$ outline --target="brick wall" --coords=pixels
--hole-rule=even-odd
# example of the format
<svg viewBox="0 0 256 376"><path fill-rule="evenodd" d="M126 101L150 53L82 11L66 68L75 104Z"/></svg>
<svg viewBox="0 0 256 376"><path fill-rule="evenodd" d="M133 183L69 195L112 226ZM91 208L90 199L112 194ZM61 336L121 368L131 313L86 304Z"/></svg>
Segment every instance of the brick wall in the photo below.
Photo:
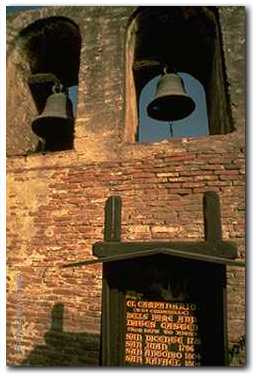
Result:
<svg viewBox="0 0 256 376"><path fill-rule="evenodd" d="M7 161L7 237L8 291L7 314L7 360L9 365L98 365L101 306L101 265L94 265L62 269L67 262L92 259L92 244L103 239L104 211L105 202L110 195L119 195L122 199L122 240L165 240L184 239L199 240L204 238L202 200L204 191L214 190L220 194L223 238L235 241L238 247L238 258L245 259L244 228L245 193L244 120L238 109L243 107L243 99L238 87L237 78L243 63L241 58L232 67L229 49L234 20L240 21L235 31L242 36L243 12L241 7L221 7L223 27L224 48L227 56L227 75L230 83L229 90L232 95L233 119L237 130L230 134L199 138L166 140L159 143L139 145L125 143L122 137L124 126L124 82L123 57L118 49L124 49L124 37L128 20L134 9L129 7L84 7L81 16L71 7L48 7L38 12L27 12L10 20L9 32L10 46L15 32L39 17L54 14L68 15L80 23L84 37L81 55L78 107L74 150L45 154L20 155L25 151L21 144L18 155L10 155ZM244 334L244 269L229 266L227 272L228 283L227 294L229 347L235 345ZM244 50L241 36L239 55ZM101 69L103 59L109 63ZM12 126L11 116L7 128Z"/></svg>

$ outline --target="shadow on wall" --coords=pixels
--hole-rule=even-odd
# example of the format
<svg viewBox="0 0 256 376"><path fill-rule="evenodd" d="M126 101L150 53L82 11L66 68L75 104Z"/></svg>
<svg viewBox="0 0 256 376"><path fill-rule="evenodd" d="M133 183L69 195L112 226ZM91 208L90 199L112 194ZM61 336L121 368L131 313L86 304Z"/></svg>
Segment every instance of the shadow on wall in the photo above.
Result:
<svg viewBox="0 0 256 376"><path fill-rule="evenodd" d="M36 347L23 362L20 366L30 366L34 367L51 366L95 366L99 365L99 356L100 338L98 335L87 333L81 333L63 332L63 322L64 304L55 304L52 310L52 316L51 327L44 337L46 345L41 345Z"/></svg>

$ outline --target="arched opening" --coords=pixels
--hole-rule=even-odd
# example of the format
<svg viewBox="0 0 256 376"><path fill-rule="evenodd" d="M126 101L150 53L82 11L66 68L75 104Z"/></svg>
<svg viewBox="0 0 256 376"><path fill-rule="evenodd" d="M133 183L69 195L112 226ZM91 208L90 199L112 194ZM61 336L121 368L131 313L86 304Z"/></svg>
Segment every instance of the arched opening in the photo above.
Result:
<svg viewBox="0 0 256 376"><path fill-rule="evenodd" d="M127 65L126 70L126 118L125 141L132 142L140 139L139 134L140 100L142 91L146 84L162 73L164 66L173 67L176 72L185 72L201 83L204 88L208 115L209 135L224 134L233 131L229 101L226 88L224 65L217 11L214 7L141 7L131 22L127 33L126 52ZM182 132L179 137L183 137Z"/></svg>
<svg viewBox="0 0 256 376"><path fill-rule="evenodd" d="M25 154L42 150L42 140L32 132L31 125L34 119L45 111L47 100L54 91L53 89L56 82L60 83L67 98L66 107L69 107L69 101L73 102L73 113L70 117L69 131L63 136L61 129L56 131L58 125L53 124L54 132L52 133L50 142L46 141L46 151L53 151L64 150L73 148L74 131L74 115L77 98L78 79L80 62L81 36L78 26L69 18L56 16L37 20L19 32L13 50L9 57L9 61L7 65L7 75L10 71L10 76L15 77L10 85L10 88L15 80L19 82L19 92L13 97L14 93L9 90L10 101L13 101L17 110L16 116L18 120L15 124L12 120L13 115L10 110L8 122L12 127L9 132L10 137L8 139L10 154ZM19 134L20 139L18 144L14 146L14 137ZM65 101L61 110L64 114L65 113ZM27 105L30 109L23 114ZM23 113L19 111L23 106ZM22 131L20 125L22 122Z"/></svg>
<svg viewBox="0 0 256 376"><path fill-rule="evenodd" d="M177 72L178 74L183 80L187 94L194 100L196 106L194 111L187 117L181 120L173 121L170 125L170 122L155 120L150 117L147 112L147 107L154 98L157 84L161 76L159 75L150 80L145 86L141 92L139 103L139 117L138 138L138 142L154 142L169 138L190 137L197 137L209 135L208 120L206 98L204 89L200 82L190 75L186 73Z"/></svg>
<svg viewBox="0 0 256 376"><path fill-rule="evenodd" d="M78 84L78 76L80 61L81 35L78 27L70 18L54 16L38 20L31 24L20 32L19 36L19 40L21 47L25 54L32 74L41 73L52 73L67 87L68 87Z"/></svg>

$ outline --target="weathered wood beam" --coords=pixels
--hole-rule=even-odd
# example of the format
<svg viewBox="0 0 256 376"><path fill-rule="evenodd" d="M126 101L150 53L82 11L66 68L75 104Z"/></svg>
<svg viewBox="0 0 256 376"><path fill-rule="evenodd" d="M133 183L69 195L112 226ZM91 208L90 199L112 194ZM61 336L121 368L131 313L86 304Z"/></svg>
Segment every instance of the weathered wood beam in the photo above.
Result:
<svg viewBox="0 0 256 376"><path fill-rule="evenodd" d="M66 264L62 266L63 268L72 267L78 267L84 265L88 265L102 263L104 268L109 263L117 261L124 261L130 259L134 259L162 254L174 257L179 257L192 260L208 262L219 264L235 266L240 267L245 267L245 263L243 261L235 260L224 257L220 257L207 254L188 252L164 248L159 248L155 249L149 249L137 251L120 252L118 253L102 257L98 259L77 261L72 263Z"/></svg>
<svg viewBox="0 0 256 376"><path fill-rule="evenodd" d="M116 301L115 293L111 290L107 276L108 274L108 264L103 263L103 273L102 296L102 305L101 328L101 337L100 360L100 364L105 366L109 366L112 362L113 351L113 343L111 334L112 330L111 313L111 311L115 318L115 313L113 313L113 306L115 299ZM105 206L105 214L104 237L105 242L113 241L120 242L121 238L121 198L118 196L112 196L107 199Z"/></svg>
<svg viewBox="0 0 256 376"><path fill-rule="evenodd" d="M105 207L105 217L104 236L104 240L107 241L120 241L121 237L121 198L118 196L112 196L107 199Z"/></svg>
<svg viewBox="0 0 256 376"><path fill-rule="evenodd" d="M205 240L209 242L214 242L222 239L222 232L221 217L220 202L219 197L217 193L212 191L209 191L204 193L203 202L204 216L205 236Z"/></svg>
<svg viewBox="0 0 256 376"><path fill-rule="evenodd" d="M213 255L232 259L236 257L237 253L236 248L237 250L236 244L230 241L225 241L207 242L203 241L199 242L186 241L188 242L181 241L159 242L155 241L151 242L115 242L109 241L107 242L98 242L93 245L93 255L99 257L103 257L107 256L116 255L125 252L138 252L146 250L150 250L160 248L170 249L182 251L187 252L191 252L199 254Z"/></svg>

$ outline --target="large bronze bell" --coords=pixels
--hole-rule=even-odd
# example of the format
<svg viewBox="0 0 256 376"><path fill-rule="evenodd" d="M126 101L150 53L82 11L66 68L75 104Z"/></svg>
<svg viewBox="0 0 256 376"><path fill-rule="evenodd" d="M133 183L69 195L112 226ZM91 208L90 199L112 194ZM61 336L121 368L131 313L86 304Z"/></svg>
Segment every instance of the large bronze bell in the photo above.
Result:
<svg viewBox="0 0 256 376"><path fill-rule="evenodd" d="M59 138L63 138L68 137L73 131L73 114L72 103L67 94L63 92L58 90L54 87L53 92L47 99L46 104L44 110L40 115L36 117L32 123L32 129L36 135L48 141L53 140L53 141Z"/></svg>
<svg viewBox="0 0 256 376"><path fill-rule="evenodd" d="M148 105L147 110L149 116L154 119L162 121L174 121L182 119L186 117L192 113L195 108L195 104L192 98L186 93L185 88L183 81L180 76L174 73L165 73L160 79L157 85L155 96L155 99Z"/></svg>

